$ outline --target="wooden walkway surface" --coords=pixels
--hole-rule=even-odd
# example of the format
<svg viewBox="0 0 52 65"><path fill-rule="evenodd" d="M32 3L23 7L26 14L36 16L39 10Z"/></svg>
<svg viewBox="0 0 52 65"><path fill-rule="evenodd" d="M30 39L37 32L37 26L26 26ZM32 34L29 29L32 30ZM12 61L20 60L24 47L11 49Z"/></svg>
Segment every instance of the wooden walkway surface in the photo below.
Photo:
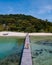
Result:
<svg viewBox="0 0 52 65"><path fill-rule="evenodd" d="M32 65L32 61L31 54L30 43L29 36L28 33L25 40L25 44L22 57L21 64L22 65Z"/></svg>

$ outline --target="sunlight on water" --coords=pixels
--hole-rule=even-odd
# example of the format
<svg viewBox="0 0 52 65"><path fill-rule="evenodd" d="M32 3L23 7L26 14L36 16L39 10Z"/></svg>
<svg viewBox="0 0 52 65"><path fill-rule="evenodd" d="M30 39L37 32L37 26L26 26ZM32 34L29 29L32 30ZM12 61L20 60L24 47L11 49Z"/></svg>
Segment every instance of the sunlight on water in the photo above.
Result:
<svg viewBox="0 0 52 65"><path fill-rule="evenodd" d="M48 36L47 37L45 36L39 37L41 36L36 36L38 37L30 37L31 41L31 45L30 43L31 47L32 59L33 65L52 65L52 37Z"/></svg>

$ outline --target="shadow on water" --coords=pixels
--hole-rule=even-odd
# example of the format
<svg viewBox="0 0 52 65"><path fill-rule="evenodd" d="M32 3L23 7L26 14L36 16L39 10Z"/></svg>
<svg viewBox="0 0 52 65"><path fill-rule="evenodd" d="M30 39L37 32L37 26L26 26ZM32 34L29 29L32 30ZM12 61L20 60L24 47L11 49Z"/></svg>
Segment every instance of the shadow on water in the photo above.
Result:
<svg viewBox="0 0 52 65"><path fill-rule="evenodd" d="M21 65L21 63L23 52L25 43L25 39L24 39L23 50L22 48L21 55L19 65Z"/></svg>

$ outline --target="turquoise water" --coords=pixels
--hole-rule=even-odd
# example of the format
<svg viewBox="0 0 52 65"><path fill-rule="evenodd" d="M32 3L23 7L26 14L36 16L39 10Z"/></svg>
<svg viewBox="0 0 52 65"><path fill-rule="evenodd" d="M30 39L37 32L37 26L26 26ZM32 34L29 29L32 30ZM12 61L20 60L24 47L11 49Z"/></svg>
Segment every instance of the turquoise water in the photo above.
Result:
<svg viewBox="0 0 52 65"><path fill-rule="evenodd" d="M31 41L31 45L30 43L32 56L32 61L33 65L52 65L52 36L36 36L34 37L30 37Z"/></svg>
<svg viewBox="0 0 52 65"><path fill-rule="evenodd" d="M24 37L20 38L14 37L0 37L0 65L19 65L22 52L24 43Z"/></svg>

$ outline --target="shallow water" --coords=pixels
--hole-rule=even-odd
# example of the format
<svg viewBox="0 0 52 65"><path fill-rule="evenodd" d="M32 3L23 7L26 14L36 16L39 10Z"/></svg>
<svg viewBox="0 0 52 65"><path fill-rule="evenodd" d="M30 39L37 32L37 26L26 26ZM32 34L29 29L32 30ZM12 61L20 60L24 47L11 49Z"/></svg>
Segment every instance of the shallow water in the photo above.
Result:
<svg viewBox="0 0 52 65"><path fill-rule="evenodd" d="M14 37L0 37L0 65L19 65L20 61L23 48L24 44L24 37L20 38Z"/></svg>
<svg viewBox="0 0 52 65"><path fill-rule="evenodd" d="M52 36L36 36L34 37L30 37L31 41L31 45L30 43L32 56L32 61L33 65L52 65Z"/></svg>

